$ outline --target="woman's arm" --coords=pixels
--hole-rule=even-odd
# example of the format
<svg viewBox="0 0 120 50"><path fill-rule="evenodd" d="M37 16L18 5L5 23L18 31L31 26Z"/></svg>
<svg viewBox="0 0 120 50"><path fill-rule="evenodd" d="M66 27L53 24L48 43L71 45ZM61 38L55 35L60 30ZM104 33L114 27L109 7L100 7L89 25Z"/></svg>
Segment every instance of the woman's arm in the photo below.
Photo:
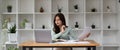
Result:
<svg viewBox="0 0 120 50"><path fill-rule="evenodd" d="M69 34L70 41L71 40L75 40L75 33L71 30Z"/></svg>
<svg viewBox="0 0 120 50"><path fill-rule="evenodd" d="M62 34L63 37L67 35L69 36L69 40L74 40L75 39L75 35L73 31L71 30L73 29L68 27L65 31L64 34Z"/></svg>
<svg viewBox="0 0 120 50"><path fill-rule="evenodd" d="M61 32L56 34L53 30L51 30L52 40L54 40L61 36L63 34Z"/></svg>

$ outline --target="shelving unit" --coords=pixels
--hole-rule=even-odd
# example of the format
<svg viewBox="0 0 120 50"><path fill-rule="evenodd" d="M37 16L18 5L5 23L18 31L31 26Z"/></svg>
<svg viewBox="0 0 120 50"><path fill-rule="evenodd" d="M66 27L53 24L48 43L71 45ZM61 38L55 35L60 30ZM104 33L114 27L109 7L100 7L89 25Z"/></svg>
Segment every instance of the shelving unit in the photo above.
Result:
<svg viewBox="0 0 120 50"><path fill-rule="evenodd" d="M9 50L9 48L18 48L18 43L17 42L15 43L5 42L5 50Z"/></svg>
<svg viewBox="0 0 120 50"><path fill-rule="evenodd" d="M119 15L120 11L118 7L120 7L119 4L118 0L8 0L3 0L3 10L2 15L3 19L9 18L10 18L12 23L13 21L17 26L17 28L18 42L21 43L25 41L28 41L35 40L34 34L35 32L35 30L51 30L53 26L53 22L55 14L58 13L58 9L60 8L62 9L61 11L64 15L66 19L66 25L72 28L72 30L76 36L77 39L77 37L84 29L87 26L91 27L92 23L93 24L97 27L94 29L92 29L91 34L91 36L87 39L91 39L96 41L101 44L98 48L97 46L97 50L119 50L120 48L119 35L120 37L120 22L119 24L120 19ZM24 29L26 28L21 27L21 23L22 23L24 19L27 19L31 24L32 22L32 29ZM12 5L12 12L7 12L7 7L8 5ZM78 22L79 28L80 29L75 29L75 22ZM78 6L78 12L75 12L74 6L77 4ZM44 12L40 12L40 10L41 6L44 10ZM45 25L45 29L42 29L42 26ZM79 48L73 48L76 50L81 49ZM110 30L108 27L110 24ZM94 8L95 8L95 10L91 10ZM95 11L96 12L91 12L91 11ZM107 8L109 7L110 9ZM3 21L5 20L1 20ZM49 48L48 50L50 50Z"/></svg>

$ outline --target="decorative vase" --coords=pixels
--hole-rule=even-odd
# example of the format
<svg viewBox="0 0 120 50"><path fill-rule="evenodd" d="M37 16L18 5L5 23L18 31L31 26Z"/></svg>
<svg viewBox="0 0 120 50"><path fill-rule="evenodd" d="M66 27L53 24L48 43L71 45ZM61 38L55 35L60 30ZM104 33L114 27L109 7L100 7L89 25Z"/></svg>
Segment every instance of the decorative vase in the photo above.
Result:
<svg viewBox="0 0 120 50"><path fill-rule="evenodd" d="M111 10L109 6L107 6L107 12L110 12Z"/></svg>
<svg viewBox="0 0 120 50"><path fill-rule="evenodd" d="M8 38L9 42L16 42L17 41L17 37L16 33L8 33Z"/></svg>
<svg viewBox="0 0 120 50"><path fill-rule="evenodd" d="M44 11L43 7L41 7L40 10L41 13L45 12Z"/></svg>
<svg viewBox="0 0 120 50"><path fill-rule="evenodd" d="M58 12L61 13L62 12L62 8L64 7L60 7L58 4L57 6Z"/></svg>
<svg viewBox="0 0 120 50"><path fill-rule="evenodd" d="M75 12L79 12L77 3L76 5L74 5Z"/></svg>
<svg viewBox="0 0 120 50"><path fill-rule="evenodd" d="M90 12L96 12L98 11L94 8L90 10L92 11Z"/></svg>
<svg viewBox="0 0 120 50"><path fill-rule="evenodd" d="M112 28L110 27L112 26L108 25L108 29Z"/></svg>
<svg viewBox="0 0 120 50"><path fill-rule="evenodd" d="M78 22L76 22L75 27L76 28L78 28L79 27Z"/></svg>
<svg viewBox="0 0 120 50"><path fill-rule="evenodd" d="M75 9L75 12L79 12L79 10L77 9Z"/></svg>
<svg viewBox="0 0 120 50"><path fill-rule="evenodd" d="M63 9L58 9L58 12L61 12L62 10Z"/></svg>
<svg viewBox="0 0 120 50"><path fill-rule="evenodd" d="M7 6L7 11L10 12L12 12L12 6L10 5Z"/></svg>
<svg viewBox="0 0 120 50"><path fill-rule="evenodd" d="M42 29L45 29L45 25L42 25Z"/></svg>
<svg viewBox="0 0 120 50"><path fill-rule="evenodd" d="M27 23L29 22L25 23L25 29L32 29L32 23Z"/></svg>
<svg viewBox="0 0 120 50"><path fill-rule="evenodd" d="M92 29L95 29L95 25L93 23L91 26Z"/></svg>

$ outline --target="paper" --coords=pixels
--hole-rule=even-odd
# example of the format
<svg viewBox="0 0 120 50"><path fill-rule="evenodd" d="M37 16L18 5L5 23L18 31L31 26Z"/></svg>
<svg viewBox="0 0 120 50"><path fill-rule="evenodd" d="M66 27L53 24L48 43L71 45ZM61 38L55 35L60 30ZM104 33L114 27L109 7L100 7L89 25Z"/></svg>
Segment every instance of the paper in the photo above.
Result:
<svg viewBox="0 0 120 50"><path fill-rule="evenodd" d="M88 38L87 37L90 33L91 28L89 27L85 27L83 31L80 35L80 37L79 35L77 40L80 41L86 39L84 38Z"/></svg>
<svg viewBox="0 0 120 50"><path fill-rule="evenodd" d="M89 44L89 42L87 41L81 41L77 42L73 41L67 41L65 42L57 42L54 44Z"/></svg>

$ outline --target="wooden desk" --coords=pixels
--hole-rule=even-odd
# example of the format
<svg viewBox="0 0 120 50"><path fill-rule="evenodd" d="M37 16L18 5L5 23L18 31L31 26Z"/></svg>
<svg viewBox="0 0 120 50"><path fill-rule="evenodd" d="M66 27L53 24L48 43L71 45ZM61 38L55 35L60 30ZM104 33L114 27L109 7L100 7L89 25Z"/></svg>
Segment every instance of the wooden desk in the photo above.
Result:
<svg viewBox="0 0 120 50"><path fill-rule="evenodd" d="M48 48L61 47L67 47L65 48L69 47L67 48L78 47L84 47L88 49L86 50L92 50L90 49L95 50L96 50L96 46L98 46L100 45L96 42L92 40L86 40L91 43L87 44L62 44L56 43L58 44L50 43L37 43L32 41L24 42L18 45L21 47L22 47L23 50L26 50L26 48L29 48L29 50L33 50L33 48L37 48L40 47L44 48Z"/></svg>

